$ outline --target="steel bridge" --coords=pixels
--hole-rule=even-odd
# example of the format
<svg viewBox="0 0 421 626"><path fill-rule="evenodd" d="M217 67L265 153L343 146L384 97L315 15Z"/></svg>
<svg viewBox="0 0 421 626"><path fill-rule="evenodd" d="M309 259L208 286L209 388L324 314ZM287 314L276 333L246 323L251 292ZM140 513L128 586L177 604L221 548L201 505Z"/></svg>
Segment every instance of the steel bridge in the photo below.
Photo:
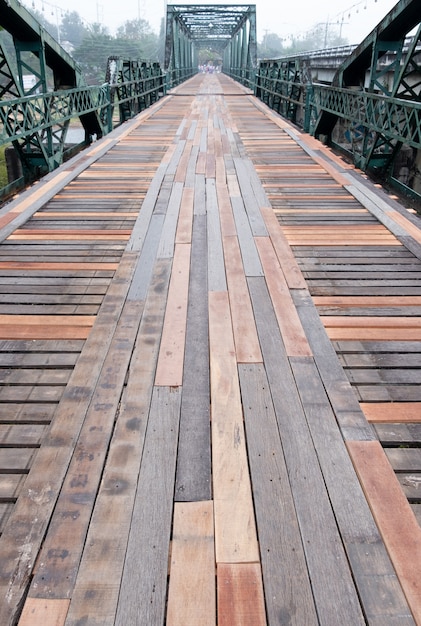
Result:
<svg viewBox="0 0 421 626"><path fill-rule="evenodd" d="M421 624L421 218L326 143L347 151L359 166L381 171L409 150L418 151L418 31L411 30L415 3L401 2L362 46L350 51L328 86L316 81L316 53L289 59L256 61L254 6L169 6L164 64L108 58L104 85L85 86L79 68L14 0L0 1L0 19L13 34L17 58L2 57L2 132L21 160L24 183L49 172L2 205L0 215L0 626L304 626L415 626ZM70 149L66 140L70 118L80 117L84 150ZM201 50L211 48L223 71L197 71ZM36 77L34 88L25 91L25 67ZM13 71L22 50L21 72ZM377 79L369 76L374 58Z"/></svg>
<svg viewBox="0 0 421 626"><path fill-rule="evenodd" d="M17 0L0 0L0 26L12 35L16 59L10 59L4 46L0 46L0 144L12 144L19 159L22 181L26 183L57 167L71 152L66 140L70 119L78 117L84 129L84 146L150 105L174 86L197 73L200 51L204 49L219 55L223 71L249 88L270 107L311 134L347 153L356 166L398 186L406 193L421 197L420 128L421 121L420 20L417 0L401 0L373 31L339 66L331 84L324 84L313 79L310 71L312 55L257 61L256 42L256 5L167 5L164 64L117 58L104 59L104 84L87 87L80 69L74 61ZM24 80L25 72L36 77L35 83L26 89ZM19 184L15 181L7 191L15 189Z"/></svg>

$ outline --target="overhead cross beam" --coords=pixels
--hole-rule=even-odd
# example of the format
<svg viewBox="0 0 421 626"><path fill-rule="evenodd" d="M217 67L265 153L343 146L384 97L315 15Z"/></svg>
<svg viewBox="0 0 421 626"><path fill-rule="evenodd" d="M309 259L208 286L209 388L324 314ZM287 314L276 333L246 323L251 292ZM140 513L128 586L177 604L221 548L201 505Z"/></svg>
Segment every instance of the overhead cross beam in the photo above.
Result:
<svg viewBox="0 0 421 626"><path fill-rule="evenodd" d="M197 70L199 51L204 49L216 52L227 62L232 66L232 62L237 63L239 67L248 68L256 68L257 60L256 23L256 5L167 5L166 42L164 68L167 73L175 72L181 75L176 77L176 83L183 79L183 72L187 67Z"/></svg>

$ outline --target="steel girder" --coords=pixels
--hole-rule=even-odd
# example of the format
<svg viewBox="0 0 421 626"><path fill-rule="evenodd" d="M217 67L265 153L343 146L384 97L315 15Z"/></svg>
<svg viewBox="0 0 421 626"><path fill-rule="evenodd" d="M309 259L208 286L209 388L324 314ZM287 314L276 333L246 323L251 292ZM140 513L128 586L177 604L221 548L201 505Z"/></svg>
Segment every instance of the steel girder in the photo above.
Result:
<svg viewBox="0 0 421 626"><path fill-rule="evenodd" d="M401 0L397 4L339 68L333 80L333 85L343 91L338 91L337 98L338 109L332 106L332 97L319 98L313 102L318 117L313 130L316 137L324 136L331 142L338 119L344 119L343 110L354 111L352 119L346 116L347 122L345 130L341 128L341 136L347 139L346 149L351 152L356 165L363 169L374 169L383 176L389 176L396 156L403 144L419 149L420 123L416 105L412 115L408 115L408 106L401 100L409 100L413 103L420 102L421 72L420 19L419 0ZM384 109L384 128L378 125L380 108ZM368 98L366 94L380 95L382 105L374 98ZM409 34L416 27L415 35ZM341 138L334 140L341 145ZM378 121L372 123L373 117ZM413 137L412 142L407 139Z"/></svg>
<svg viewBox="0 0 421 626"><path fill-rule="evenodd" d="M7 106L9 120L22 120L22 134L18 137L15 132L10 139L19 155L22 163L25 178L29 180L43 171L52 171L62 160L69 120L57 113L56 106L61 110L61 97L53 94L71 89L83 88L85 83L80 68L72 58L17 0L0 0L0 26L12 35L15 50L18 73L17 79L11 78L3 84L1 100L24 96L30 97L37 96L37 106L26 105L21 101L16 103L16 110L20 112L13 115ZM92 102L88 107L89 111L80 116L87 142L92 135L101 136L103 131L100 120ZM10 75L10 63L6 62L4 50L1 52L2 69ZM26 85L24 78L25 74L31 75L35 79L32 85ZM57 120L56 124L49 125L40 120ZM2 132L16 125L13 123L4 125ZM89 91L84 90L84 98L89 97ZM32 134L28 133L31 123L34 130ZM49 112L46 107L52 107ZM72 113L77 116L77 110Z"/></svg>
<svg viewBox="0 0 421 626"><path fill-rule="evenodd" d="M166 72L172 77L171 82L183 80L193 73L197 71L199 50L211 50L217 53L223 59L225 72L229 73L234 68L240 68L242 72L247 72L256 67L257 56L256 33L256 5L167 5L167 11L165 60L164 67Z"/></svg>
<svg viewBox="0 0 421 626"><path fill-rule="evenodd" d="M119 117L120 123L124 122L154 103L164 91L164 77L159 63L138 60L124 59L117 56L112 56L107 59L106 82L110 85L111 95L111 107L114 102L118 103Z"/></svg>

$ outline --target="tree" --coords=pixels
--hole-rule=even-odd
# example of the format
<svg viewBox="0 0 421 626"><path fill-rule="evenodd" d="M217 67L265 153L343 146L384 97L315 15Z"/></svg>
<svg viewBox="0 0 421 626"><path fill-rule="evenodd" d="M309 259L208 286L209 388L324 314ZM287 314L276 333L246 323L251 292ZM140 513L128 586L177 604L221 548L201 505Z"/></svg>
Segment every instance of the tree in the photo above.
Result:
<svg viewBox="0 0 421 626"><path fill-rule="evenodd" d="M117 38L140 41L144 37L152 33L152 30L150 25L146 20L142 19L135 19L133 20L128 20L122 25L117 29L116 36Z"/></svg>
<svg viewBox="0 0 421 626"><path fill-rule="evenodd" d="M84 37L88 32L88 30L79 14L75 11L70 12L68 10L63 17L61 24L61 40L69 42L75 49L80 46Z"/></svg>

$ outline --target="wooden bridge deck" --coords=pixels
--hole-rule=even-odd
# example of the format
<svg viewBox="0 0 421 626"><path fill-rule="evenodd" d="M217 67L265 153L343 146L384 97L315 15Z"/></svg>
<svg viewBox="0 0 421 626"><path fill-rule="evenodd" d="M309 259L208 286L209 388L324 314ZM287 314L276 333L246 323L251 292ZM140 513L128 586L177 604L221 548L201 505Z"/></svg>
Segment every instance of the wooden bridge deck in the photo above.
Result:
<svg viewBox="0 0 421 626"><path fill-rule="evenodd" d="M315 141L293 128L223 75L199 75L47 177L0 211L0 625L30 626L134 625L151 626L397 625L421 624L421 537L420 521L421 448L421 233L418 219Z"/></svg>

